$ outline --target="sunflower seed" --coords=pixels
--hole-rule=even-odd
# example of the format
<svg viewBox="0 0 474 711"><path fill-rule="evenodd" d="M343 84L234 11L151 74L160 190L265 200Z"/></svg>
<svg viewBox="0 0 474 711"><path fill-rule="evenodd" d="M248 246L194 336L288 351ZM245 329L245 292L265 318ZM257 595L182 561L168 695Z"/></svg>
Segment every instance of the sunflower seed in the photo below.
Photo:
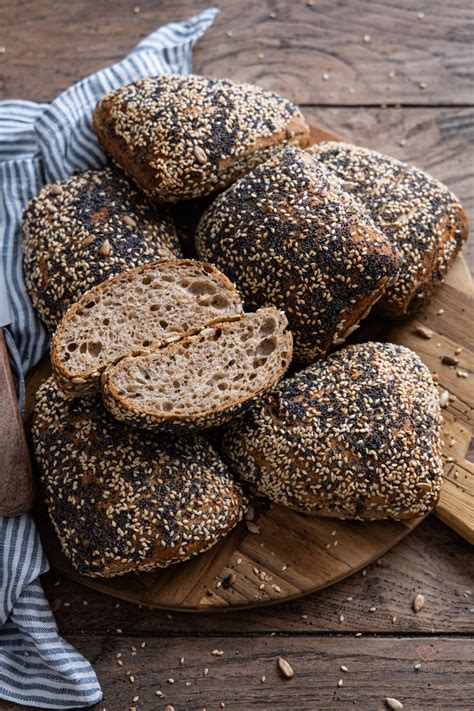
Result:
<svg viewBox="0 0 474 711"><path fill-rule="evenodd" d="M425 603L425 598L421 593L417 593L413 599L412 603L412 607L415 612L417 613L424 607Z"/></svg>
<svg viewBox="0 0 474 711"><path fill-rule="evenodd" d="M88 246L95 241L96 237L96 236L91 234L83 240L80 244L80 248L83 248Z"/></svg>
<svg viewBox="0 0 474 711"><path fill-rule="evenodd" d="M206 163L207 163L208 159L207 155L203 149L199 146L195 146L194 150L194 154L196 158L197 161L202 165Z"/></svg>
<svg viewBox="0 0 474 711"><path fill-rule="evenodd" d="M422 325L417 325L415 329L415 332L422 337L426 339L430 339L434 336L433 331Z"/></svg>
<svg viewBox="0 0 474 711"><path fill-rule="evenodd" d="M112 252L110 243L108 239L105 239L102 243L98 250L100 255L105 256L107 257L111 255L111 251Z"/></svg>
<svg viewBox="0 0 474 711"><path fill-rule="evenodd" d="M385 701L388 708L392 710L393 711L399 711L403 709L403 705L398 699L389 697L386 697Z"/></svg>
<svg viewBox="0 0 474 711"><path fill-rule="evenodd" d="M439 399L440 406L443 408L447 406L449 402L450 395L448 391L446 390L440 394Z"/></svg>
<svg viewBox="0 0 474 711"><path fill-rule="evenodd" d="M288 662L288 661L281 657L279 657L278 662L278 666L283 675L287 678L291 678L294 676L294 672L292 667L291 666Z"/></svg>
<svg viewBox="0 0 474 711"><path fill-rule="evenodd" d="M256 524L251 521L246 521L246 525L249 532L256 534L260 533L260 529L259 528Z"/></svg>

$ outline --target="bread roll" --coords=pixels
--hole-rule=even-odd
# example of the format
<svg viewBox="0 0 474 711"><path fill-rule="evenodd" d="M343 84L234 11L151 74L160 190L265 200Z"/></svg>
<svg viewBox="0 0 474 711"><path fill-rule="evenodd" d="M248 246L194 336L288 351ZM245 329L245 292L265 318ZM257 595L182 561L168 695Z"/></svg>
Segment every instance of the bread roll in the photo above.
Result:
<svg viewBox="0 0 474 711"><path fill-rule="evenodd" d="M150 198L167 202L174 202L217 192L291 142L305 147L309 142L309 130L301 113L296 106L275 94L250 84L241 84L228 80L215 80L193 75L163 75L143 79L105 95L94 112L93 126L100 142L106 152L129 173Z"/></svg>
<svg viewBox="0 0 474 711"><path fill-rule="evenodd" d="M200 257L217 265L235 284L249 310L270 304L285 311L294 337L294 353L297 360L306 363L327 352L333 344L341 342L367 313L397 274L398 259L390 244L357 202L341 189L340 182L306 152L296 148L288 148L239 180L215 200L203 215L196 232L196 246Z"/></svg>
<svg viewBox="0 0 474 711"><path fill-rule="evenodd" d="M101 404L99 395L76 399L65 398L51 377L39 388L32 431L36 458L50 516L65 554L78 572L90 576L107 577L162 567L185 560L211 547L238 523L248 505L240 486L211 446L201 437L159 439L131 431L114 419Z"/></svg>
<svg viewBox="0 0 474 711"><path fill-rule="evenodd" d="M67 312L52 340L51 357L54 374L63 391L71 395L78 395L99 390L101 374L107 366L115 363L125 356L143 354L155 351L170 342L180 339L216 322L240 318L242 307L239 295L229 280L213 266L190 260L164 260L131 270L91 289Z"/></svg>
<svg viewBox="0 0 474 711"><path fill-rule="evenodd" d="M390 285L377 305L379 311L391 317L402 318L418 310L430 300L434 287L444 276L468 235L467 217L457 198L447 187L424 172L378 152L341 142L325 142L316 144L309 149L312 155L322 164L343 180L344 189L353 194L366 208L377 226L386 236L400 256L400 267L398 279Z"/></svg>
<svg viewBox="0 0 474 711"><path fill-rule="evenodd" d="M163 258L179 257L181 252L174 225L166 210L151 207L125 175L115 167L101 170L92 170L75 175L60 183L46 186L30 203L25 211L22 225L25 281L34 306L50 332L54 331L67 308L87 290L110 277L131 268Z"/></svg>
<svg viewBox="0 0 474 711"><path fill-rule="evenodd" d="M244 316L238 321L222 322L146 355L126 357L105 370L102 380L103 400L108 409L119 419L144 428L157 430L199 429L222 424L246 409L260 396L278 382L290 364L292 352L292 335L286 330L287 320L284 314L273 308L266 308Z"/></svg>
<svg viewBox="0 0 474 711"><path fill-rule="evenodd" d="M275 502L306 513L342 518L367 520L388 518L403 519L428 513L436 503L442 482L442 467L440 433L440 409L437 391L428 370L415 353L401 346L378 343L367 343L348 347L316 363L281 383L242 418L229 426L223 442L223 452L234 471L260 493Z"/></svg>

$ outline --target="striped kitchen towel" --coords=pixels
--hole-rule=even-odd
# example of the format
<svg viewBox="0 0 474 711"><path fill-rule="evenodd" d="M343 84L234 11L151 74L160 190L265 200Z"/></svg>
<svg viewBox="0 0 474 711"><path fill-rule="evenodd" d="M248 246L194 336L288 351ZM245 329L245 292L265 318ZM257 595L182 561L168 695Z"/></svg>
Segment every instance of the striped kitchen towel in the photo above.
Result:
<svg viewBox="0 0 474 711"><path fill-rule="evenodd" d="M83 170L103 166L105 158L91 129L91 115L96 102L106 92L147 75L191 72L192 47L211 24L218 10L211 8L185 22L166 25L145 38L124 60L81 81L67 90L49 105L22 101L0 101L0 255L5 276L12 321L4 331L18 385L20 404L24 404L24 374L42 358L48 347L48 337L40 321L36 318L24 284L22 272L20 222L24 207L46 183L65 178L74 169ZM30 515L0 519L0 698L31 706L61 709L90 706L102 699L102 693L92 666L59 636L55 621L38 579L48 568L36 528Z"/></svg>

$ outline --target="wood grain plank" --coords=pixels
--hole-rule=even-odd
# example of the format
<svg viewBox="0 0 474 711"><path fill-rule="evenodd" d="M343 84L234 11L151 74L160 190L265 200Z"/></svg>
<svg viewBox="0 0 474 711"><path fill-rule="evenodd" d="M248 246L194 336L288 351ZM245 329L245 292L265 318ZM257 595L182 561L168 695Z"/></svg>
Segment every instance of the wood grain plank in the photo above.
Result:
<svg viewBox="0 0 474 711"><path fill-rule="evenodd" d="M119 628L126 634L146 635L195 634L250 632L270 632L277 630L286 633L318 632L331 631L335 633L360 632L426 633L473 632L474 591L471 574L472 548L433 516L431 516L377 563L368 567L364 576L361 571L328 589L301 599L270 607L246 611L193 615L180 612L166 612L115 600L52 572L43 577L46 593L55 610L60 630L63 634L95 633L107 636ZM242 560L242 573L238 575L237 593L243 585L243 598L255 587L254 565L242 554L237 554ZM418 590L426 596L426 604L421 613L415 614L411 607L412 598ZM281 561L277 559L274 564L277 584L282 586L277 576Z"/></svg>
<svg viewBox="0 0 474 711"><path fill-rule="evenodd" d="M305 0L291 1L219 0L220 14L195 52L195 71L209 75L256 82L269 89L280 91L299 103L373 105L384 103L435 104L471 104L474 79L471 69L473 5L467 0L447 3L440 0L420 4L425 16L419 19L420 6L406 0L375 2L368 0L319 0L310 6ZM48 0L30 0L14 3L4 1L0 4L5 54L1 58L1 89L4 96L47 101L72 82L123 57L141 37L165 22L186 18L210 5L209 0L179 0L158 3L154 0L140 0L140 13L134 13L134 3L127 0L77 0L73 3L52 3Z"/></svg>
<svg viewBox="0 0 474 711"><path fill-rule="evenodd" d="M104 700L93 708L120 711L135 708L163 711L168 703L178 711L198 711L208 709L288 711L326 711L355 708L376 711L386 709L385 697L397 697L409 711L454 709L458 711L470 711L474 692L474 663L472 655L472 640L437 637L410 637L402 639L391 637L346 638L305 636L296 638L280 637L217 637L186 639L143 638L135 636L108 638L72 636L68 639L93 662L105 692ZM292 679L283 678L277 666L280 655L290 663L295 673ZM14 711L23 707L0 702L1 711ZM123 667L117 665L116 654L122 654ZM222 651L222 656L211 655L214 649ZM131 652L132 645L137 650L134 657ZM348 668L347 672L341 671L341 664ZM421 664L416 672L414 664Z"/></svg>

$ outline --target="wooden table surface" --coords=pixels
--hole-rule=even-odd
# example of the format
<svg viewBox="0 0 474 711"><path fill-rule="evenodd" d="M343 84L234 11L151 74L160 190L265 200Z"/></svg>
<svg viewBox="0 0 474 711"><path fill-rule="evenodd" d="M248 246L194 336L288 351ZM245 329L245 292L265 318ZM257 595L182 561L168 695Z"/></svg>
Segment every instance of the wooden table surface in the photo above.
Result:
<svg viewBox="0 0 474 711"><path fill-rule="evenodd" d="M50 573L42 579L62 634L93 662L106 696L96 708L114 711L164 709L168 703L178 711L213 711L217 709L307 711L356 708L370 711L385 708L385 697L397 697L407 709L467 710L474 708L474 586L472 576L472 549L434 517L429 517L415 532L372 567L317 595L257 611L215 615L169 614L121 603ZM302 106L305 116L353 140L417 164L448 184L459 195L473 225L474 199L472 142L474 131L473 8L471 0L422 0L414 4L406 0L351 0L281 1L220 0L221 15L195 49L194 66L196 73L252 81L285 94ZM80 77L122 58L142 36L164 22L185 18L209 5L205 1L114 0L10 1L0 3L0 97L47 101ZM286 658L296 671L292 680L284 680L277 670L278 656ZM415 592L425 595L426 606L416 615L410 606ZM464 253L474 271L473 241ZM20 707L0 702L1 711Z"/></svg>

